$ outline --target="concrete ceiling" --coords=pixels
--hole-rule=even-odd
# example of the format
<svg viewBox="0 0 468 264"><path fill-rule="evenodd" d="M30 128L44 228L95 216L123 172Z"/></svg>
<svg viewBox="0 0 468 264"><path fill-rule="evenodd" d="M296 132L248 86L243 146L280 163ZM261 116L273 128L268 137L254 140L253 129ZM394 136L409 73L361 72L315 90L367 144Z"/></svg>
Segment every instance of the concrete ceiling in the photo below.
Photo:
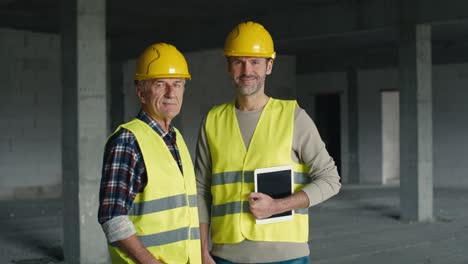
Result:
<svg viewBox="0 0 468 264"><path fill-rule="evenodd" d="M131 1L117 0L108 0L106 9L107 19L107 37L109 41L112 59L116 60L135 57L141 49L153 42L163 41L173 43L183 52L211 48L221 48L226 35L237 23L247 20L253 20L264 24L274 38L276 48L279 54L294 54L302 57L302 60L312 59L334 61L356 60L356 56L376 56L382 60L386 56L394 57L398 36L398 26L402 16L416 23L428 23L433 25L434 48L451 51L457 54L468 46L468 0L416 0L412 1L398 0L292 0L279 2L268 0L238 0L234 1L202 0L195 1L185 0L160 1L148 0ZM0 27L60 34L61 8L59 0L0 0ZM455 55L443 55L450 58Z"/></svg>

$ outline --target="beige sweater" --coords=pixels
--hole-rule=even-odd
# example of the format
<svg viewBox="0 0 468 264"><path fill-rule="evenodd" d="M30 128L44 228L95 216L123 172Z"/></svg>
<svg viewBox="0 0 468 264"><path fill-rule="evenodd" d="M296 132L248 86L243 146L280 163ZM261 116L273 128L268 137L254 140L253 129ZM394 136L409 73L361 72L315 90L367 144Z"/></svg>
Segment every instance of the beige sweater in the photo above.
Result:
<svg viewBox="0 0 468 264"><path fill-rule="evenodd" d="M306 164L310 168L309 175L313 181L302 189L310 199L309 207L318 204L338 193L341 186L337 169L333 160L328 153L315 125L312 120L303 109L297 107L295 113L293 140L291 156L294 161ZM309 255L309 248L307 243L269 242L262 242L245 240L236 244L213 244L211 254L238 263L251 263L280 261L297 258ZM200 223L210 223L211 193L211 157L206 137L204 120L200 130L196 153L195 170L197 181L198 200ZM244 142L248 147L261 113L263 109L252 111L241 111L236 108L236 114Z"/></svg>

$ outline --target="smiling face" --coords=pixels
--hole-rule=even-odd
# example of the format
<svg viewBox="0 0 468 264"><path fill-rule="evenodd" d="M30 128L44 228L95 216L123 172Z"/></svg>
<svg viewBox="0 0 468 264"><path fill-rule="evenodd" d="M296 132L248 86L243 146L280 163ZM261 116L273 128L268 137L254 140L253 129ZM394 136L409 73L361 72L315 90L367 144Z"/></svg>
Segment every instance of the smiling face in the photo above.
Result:
<svg viewBox="0 0 468 264"><path fill-rule="evenodd" d="M178 115L180 111L183 99L183 95L185 86L185 79L181 78L163 78L159 79L153 79L147 80L137 86L137 94L143 110L153 119L157 122L164 128L167 130L172 119Z"/></svg>
<svg viewBox="0 0 468 264"><path fill-rule="evenodd" d="M265 83L266 75L269 75L271 72L273 64L273 60L260 57L229 57L228 60L228 70L236 88L238 95L244 96L248 96L256 94L260 91L263 92Z"/></svg>

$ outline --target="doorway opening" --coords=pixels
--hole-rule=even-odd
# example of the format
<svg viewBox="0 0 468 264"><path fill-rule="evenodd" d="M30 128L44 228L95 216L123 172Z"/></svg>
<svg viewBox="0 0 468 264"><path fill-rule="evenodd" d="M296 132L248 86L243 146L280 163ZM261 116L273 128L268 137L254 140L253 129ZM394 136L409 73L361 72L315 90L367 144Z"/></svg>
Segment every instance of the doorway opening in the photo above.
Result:
<svg viewBox="0 0 468 264"><path fill-rule="evenodd" d="M327 94L320 94L315 96L315 123L322 139L323 140L330 155L334 160L340 175L341 175L341 112L340 93L331 93Z"/></svg>
<svg viewBox="0 0 468 264"><path fill-rule="evenodd" d="M384 185L398 185L400 178L400 151L399 147L400 139L399 140L400 135L399 126L400 122L399 107L399 91L381 91L382 113L382 181Z"/></svg>

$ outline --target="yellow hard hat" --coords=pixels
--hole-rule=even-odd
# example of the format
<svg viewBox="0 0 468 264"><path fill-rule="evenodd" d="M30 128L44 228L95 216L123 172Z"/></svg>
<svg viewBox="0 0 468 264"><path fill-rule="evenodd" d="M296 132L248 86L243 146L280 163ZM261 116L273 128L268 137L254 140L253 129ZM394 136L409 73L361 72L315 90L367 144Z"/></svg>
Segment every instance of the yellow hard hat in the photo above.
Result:
<svg viewBox="0 0 468 264"><path fill-rule="evenodd" d="M272 38L268 31L259 23L248 21L239 24L230 32L226 39L224 47L224 54L226 57L235 56L243 56L262 57L275 59L276 55Z"/></svg>
<svg viewBox="0 0 468 264"><path fill-rule="evenodd" d="M179 78L192 79L188 69L187 63L183 55L172 45L164 43L158 43L150 46L143 51L138 60L136 65L135 80L143 80L157 78Z"/></svg>

